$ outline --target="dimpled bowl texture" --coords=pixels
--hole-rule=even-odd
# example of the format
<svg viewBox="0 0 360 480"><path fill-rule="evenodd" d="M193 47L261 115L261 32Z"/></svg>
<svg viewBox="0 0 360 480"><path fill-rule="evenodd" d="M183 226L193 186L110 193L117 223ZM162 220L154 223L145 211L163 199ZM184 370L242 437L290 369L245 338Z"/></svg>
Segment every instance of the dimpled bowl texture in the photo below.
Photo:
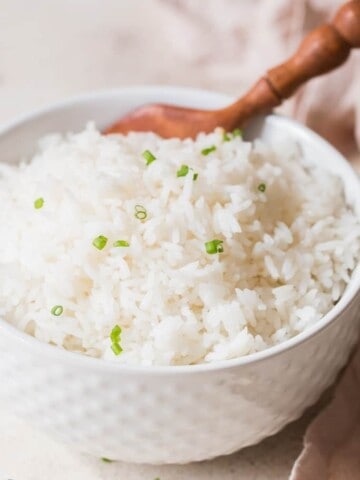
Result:
<svg viewBox="0 0 360 480"><path fill-rule="evenodd" d="M128 367L67 352L42 343L18 331L0 319L0 400L6 408L75 448L96 456L131 462L160 464L198 461L229 453L258 442L301 415L305 408L314 403L325 388L329 386L344 365L357 339L359 323L360 273L358 266L344 295L331 312L309 330L282 344L262 352L235 360L207 365L156 367ZM38 138L53 131L67 132L82 129L88 120L94 120L99 128L105 127L133 107L155 101L205 108L218 108L232 100L220 94L188 89L163 87L135 87L84 95L22 118L0 129L0 161L18 162L21 156L31 154ZM298 140L304 153L343 178L349 202L360 215L360 185L356 175L343 157L321 138L300 124L282 117L273 115L253 121L245 133L245 138L261 137L274 139L277 135L290 136Z"/></svg>

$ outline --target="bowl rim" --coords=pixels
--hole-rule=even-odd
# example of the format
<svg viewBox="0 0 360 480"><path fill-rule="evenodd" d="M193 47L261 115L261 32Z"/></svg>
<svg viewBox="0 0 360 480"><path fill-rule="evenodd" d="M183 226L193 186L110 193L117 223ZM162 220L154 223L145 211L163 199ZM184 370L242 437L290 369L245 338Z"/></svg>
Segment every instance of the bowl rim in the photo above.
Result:
<svg viewBox="0 0 360 480"><path fill-rule="evenodd" d="M349 310L360 295L360 264L358 264L352 273L351 279L338 303L316 323L297 335L278 344L269 347L264 350L233 359L189 365L129 365L103 359L91 357L83 354L69 351L43 342L13 326L0 317L0 335L5 334L21 344L27 350L34 349L35 353L44 356L51 357L62 362L80 366L93 370L113 370L123 374L143 374L160 375L203 373L240 367L251 366L278 356L299 346L318 335L323 330L327 328L342 314ZM136 86L126 86L92 91L71 96L18 116L11 120L0 125L0 142L2 136L19 126L51 112L73 106L79 103L121 94L138 95L145 92L160 96L166 92L187 96L193 95L202 96L211 96L225 102L231 102L234 98L225 94L209 90L177 86L157 85L138 85ZM328 142L312 130L294 119L273 113L266 116L294 127L303 137L307 137L329 151L342 166L346 176L359 185L359 201L360 199L360 178L349 164L345 157Z"/></svg>

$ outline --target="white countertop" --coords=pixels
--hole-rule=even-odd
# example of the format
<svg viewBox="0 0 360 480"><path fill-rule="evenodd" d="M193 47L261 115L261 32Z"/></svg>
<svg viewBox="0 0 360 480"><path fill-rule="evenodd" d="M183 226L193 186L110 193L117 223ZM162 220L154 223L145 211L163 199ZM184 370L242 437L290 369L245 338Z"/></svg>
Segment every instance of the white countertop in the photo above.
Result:
<svg viewBox="0 0 360 480"><path fill-rule="evenodd" d="M36 0L0 0L0 122L8 120L18 114L79 92L122 85L163 83L211 88L236 93L233 81L219 85L214 83L214 79L203 75L201 62L187 61L184 56L180 61L155 37L156 30L162 28L166 8L156 0L149 0L141 4L144 11L139 18L140 0L64 0L60 1ZM163 480L219 479L226 480L287 480L293 462L300 452L303 432L315 409L277 435L255 446L231 456L193 465L156 467L114 463L106 464L97 459L76 454L4 411L0 415L0 474L5 471L13 480L34 480L49 478L53 480L109 480L114 479L151 480L158 476ZM58 469L54 467L60 456L62 461Z"/></svg>

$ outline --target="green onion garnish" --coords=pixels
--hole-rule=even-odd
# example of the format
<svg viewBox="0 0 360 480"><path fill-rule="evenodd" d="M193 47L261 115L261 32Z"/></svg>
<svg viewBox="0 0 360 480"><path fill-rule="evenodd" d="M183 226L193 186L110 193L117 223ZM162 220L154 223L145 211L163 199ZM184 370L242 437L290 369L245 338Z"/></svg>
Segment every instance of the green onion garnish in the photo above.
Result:
<svg viewBox="0 0 360 480"><path fill-rule="evenodd" d="M135 217L140 220L145 220L147 217L147 212L145 208L141 205L135 205Z"/></svg>
<svg viewBox="0 0 360 480"><path fill-rule="evenodd" d="M177 172L177 177L183 177L187 175L189 171L189 167L186 165L182 165L178 171Z"/></svg>
<svg viewBox="0 0 360 480"><path fill-rule="evenodd" d="M113 343L111 346L112 351L113 351L116 356L120 355L122 352L123 351L121 345L117 343Z"/></svg>
<svg viewBox="0 0 360 480"><path fill-rule="evenodd" d="M213 146L206 148L205 148L201 151L202 155L206 155L205 156L216 150L216 146L214 144Z"/></svg>
<svg viewBox="0 0 360 480"><path fill-rule="evenodd" d="M102 457L101 460L106 463L112 463L113 461L105 457Z"/></svg>
<svg viewBox="0 0 360 480"><path fill-rule="evenodd" d="M265 192L266 188L266 184L264 183L260 183L258 186L258 190L261 192Z"/></svg>
<svg viewBox="0 0 360 480"><path fill-rule="evenodd" d="M232 133L233 137L242 137L243 135L243 131L239 128L235 128L237 129L234 129Z"/></svg>
<svg viewBox="0 0 360 480"><path fill-rule="evenodd" d="M113 343L116 342L118 342L120 338L121 332L122 331L120 326L119 325L115 325L112 330L110 334L110 338Z"/></svg>
<svg viewBox="0 0 360 480"><path fill-rule="evenodd" d="M123 240L118 240L113 243L114 248L115 247L129 247L130 245L127 241Z"/></svg>
<svg viewBox="0 0 360 480"><path fill-rule="evenodd" d="M177 177L182 177L186 176L189 172L190 170L194 170L193 169L186 165L182 165L178 171L177 172ZM193 176L193 181L196 181L198 177L198 173L194 173Z"/></svg>
<svg viewBox="0 0 360 480"><path fill-rule="evenodd" d="M223 141L226 142L231 141L231 139L228 133L226 132L224 132L223 135Z"/></svg>
<svg viewBox="0 0 360 480"><path fill-rule="evenodd" d="M99 250L100 250L104 249L108 241L108 238L102 235L100 235L94 239L92 243L93 246Z"/></svg>
<svg viewBox="0 0 360 480"><path fill-rule="evenodd" d="M214 239L214 240L206 242L205 244L205 248L207 253L210 254L222 253L224 250L223 246L223 242L222 240Z"/></svg>
<svg viewBox="0 0 360 480"><path fill-rule="evenodd" d="M54 306L51 310L51 314L55 316L60 316L63 312L63 307L61 305L58 305Z"/></svg>
<svg viewBox="0 0 360 480"><path fill-rule="evenodd" d="M121 334L122 331L120 326L119 325L115 325L112 330L110 334L110 339L112 344L111 347L115 355L119 355L122 351L122 347L120 346Z"/></svg>
<svg viewBox="0 0 360 480"><path fill-rule="evenodd" d="M149 165L156 160L156 158L149 150L145 150L142 154L143 158L146 160L146 164L147 166Z"/></svg>
<svg viewBox="0 0 360 480"><path fill-rule="evenodd" d="M44 203L44 199L41 197L39 198L37 198L34 202L34 208L37 209L41 209L43 207Z"/></svg>

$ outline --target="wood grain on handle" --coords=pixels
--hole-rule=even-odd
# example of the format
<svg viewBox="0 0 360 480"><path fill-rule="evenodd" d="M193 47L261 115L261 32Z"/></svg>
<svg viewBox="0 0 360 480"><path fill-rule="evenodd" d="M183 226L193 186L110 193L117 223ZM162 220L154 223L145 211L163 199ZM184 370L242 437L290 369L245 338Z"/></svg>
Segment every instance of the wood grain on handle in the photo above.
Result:
<svg viewBox="0 0 360 480"><path fill-rule="evenodd" d="M354 0L344 5L339 11L331 24L321 26L307 35L297 51L288 61L272 69L267 72L266 79L273 90L280 99L285 99L292 95L296 89L309 79L325 73L341 65L347 58L350 53L351 48L360 46L360 0Z"/></svg>

